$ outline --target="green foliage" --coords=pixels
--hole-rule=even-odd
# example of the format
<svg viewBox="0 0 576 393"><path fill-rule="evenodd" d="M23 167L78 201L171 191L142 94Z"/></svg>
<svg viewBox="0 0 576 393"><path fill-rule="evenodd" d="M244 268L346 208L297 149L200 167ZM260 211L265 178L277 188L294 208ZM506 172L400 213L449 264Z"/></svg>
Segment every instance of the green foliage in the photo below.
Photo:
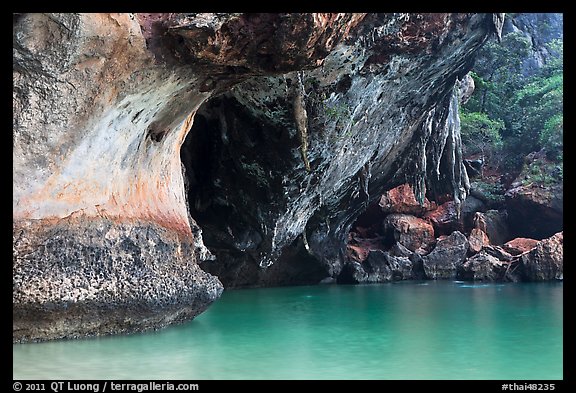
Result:
<svg viewBox="0 0 576 393"><path fill-rule="evenodd" d="M461 107L462 138L466 153L473 154L483 149L492 152L499 151L498 158L505 171L520 170L525 156L532 151L546 150L548 158L561 163L563 155L563 40L554 40L549 42L546 49L550 56L546 64L533 75L523 75L522 62L531 52L531 42L519 32L513 32L504 36L500 45L494 40L487 42L481 50L471 75L475 83L475 92L467 103ZM550 27L540 26L544 30Z"/></svg>
<svg viewBox="0 0 576 393"><path fill-rule="evenodd" d="M540 160L535 160L529 164L527 168L523 171L524 177L522 181L522 185L536 184L549 187L562 182L563 180L563 167L561 163L553 163Z"/></svg>
<svg viewBox="0 0 576 393"><path fill-rule="evenodd" d="M556 114L549 118L545 123L544 128L540 136L540 142L543 146L547 146L547 155L549 159L557 161L563 161L563 114Z"/></svg>
<svg viewBox="0 0 576 393"><path fill-rule="evenodd" d="M516 93L514 104L518 109L513 116L514 120L512 132L524 140L522 144L524 151L528 150L533 151L544 148L550 152L550 158L562 159L563 141L563 75L558 72L549 76L543 77L538 76Z"/></svg>
<svg viewBox="0 0 576 393"><path fill-rule="evenodd" d="M460 118L462 141L465 148L465 154L470 155L480 153L485 158L485 162L489 162L502 147L502 140L500 134L504 128L504 124L502 120L493 120L489 118L487 114L478 112L461 112Z"/></svg>
<svg viewBox="0 0 576 393"><path fill-rule="evenodd" d="M498 182L493 183L481 180L478 180L471 183L471 187L482 194L486 198L488 202L491 206L497 206L505 202L505 198L504 196L505 192L504 187Z"/></svg>
<svg viewBox="0 0 576 393"><path fill-rule="evenodd" d="M530 54L530 41L519 32L513 32L504 36L500 44L494 40L488 41L480 51L474 69L475 93L466 106L470 112L489 113L491 118L498 118L505 119L506 108L502 105L511 99L514 93L522 84L521 64L523 59Z"/></svg>

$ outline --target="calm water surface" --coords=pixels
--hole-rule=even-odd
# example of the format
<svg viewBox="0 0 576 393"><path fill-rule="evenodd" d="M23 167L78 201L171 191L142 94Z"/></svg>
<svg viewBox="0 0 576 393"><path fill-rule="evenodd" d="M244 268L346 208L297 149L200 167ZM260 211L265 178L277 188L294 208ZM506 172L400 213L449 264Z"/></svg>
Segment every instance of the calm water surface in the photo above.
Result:
<svg viewBox="0 0 576 393"><path fill-rule="evenodd" d="M225 291L221 298L207 311L189 323L150 333L79 340L13 345L13 379L356 379L563 379L563 283L479 284L447 281L354 286L312 286Z"/></svg>

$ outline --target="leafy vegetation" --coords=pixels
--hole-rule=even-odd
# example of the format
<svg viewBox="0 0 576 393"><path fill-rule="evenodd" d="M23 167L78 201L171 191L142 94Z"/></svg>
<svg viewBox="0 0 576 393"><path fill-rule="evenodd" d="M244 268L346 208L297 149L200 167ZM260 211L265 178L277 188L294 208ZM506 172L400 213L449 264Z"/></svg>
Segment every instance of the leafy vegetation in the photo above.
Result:
<svg viewBox="0 0 576 393"><path fill-rule="evenodd" d="M491 208L496 208L502 204L503 204L505 199L504 195L505 191L502 185L499 183L490 182L481 180L471 182L471 188L477 192L481 193L484 197Z"/></svg>
<svg viewBox="0 0 576 393"><path fill-rule="evenodd" d="M524 158L528 153L545 149L549 160L561 166L563 156L563 40L552 40L546 44L547 61L541 68L528 72L524 66L525 59L532 53L532 43L520 32L512 32L504 36L501 43L492 40L486 43L480 52L472 73L475 84L475 92L467 103L461 107L461 116L462 138L466 155L481 154L486 164L498 167L501 172L519 172Z"/></svg>
<svg viewBox="0 0 576 393"><path fill-rule="evenodd" d="M501 133L504 129L504 123L501 119L495 120L490 119L486 113L476 112L463 112L460 116L462 141L465 148L465 155L472 155L480 153L483 161L487 161L493 160L494 155L501 149L502 145Z"/></svg>
<svg viewBox="0 0 576 393"><path fill-rule="evenodd" d="M522 180L522 185L527 186L525 185L536 184L546 187L550 187L563 181L563 169L562 165L544 160L533 160L523 172L524 176Z"/></svg>

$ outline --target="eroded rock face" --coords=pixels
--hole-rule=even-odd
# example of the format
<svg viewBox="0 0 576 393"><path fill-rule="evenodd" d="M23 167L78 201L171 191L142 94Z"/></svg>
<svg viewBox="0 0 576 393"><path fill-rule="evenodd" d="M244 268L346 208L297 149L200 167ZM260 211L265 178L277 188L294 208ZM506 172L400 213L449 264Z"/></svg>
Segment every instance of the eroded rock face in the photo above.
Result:
<svg viewBox="0 0 576 393"><path fill-rule="evenodd" d="M338 276L342 268L347 233L356 216L385 190L408 181L421 201L426 191L432 196L451 195L457 204L464 199L469 184L461 159L456 81L468 72L475 52L495 28L492 14L436 14L26 14L13 17L13 99L14 341L143 330L190 318L205 309L222 291L219 280L198 270L198 262L230 285L276 285ZM107 310L100 324L94 310ZM63 250L53 240L65 237ZM215 262L202 240L215 252Z"/></svg>
<svg viewBox="0 0 576 393"><path fill-rule="evenodd" d="M521 256L521 269L523 277L526 281L539 281L559 279L563 279L563 232L560 232L548 238L543 240L538 243L535 248Z"/></svg>
<svg viewBox="0 0 576 393"><path fill-rule="evenodd" d="M203 268L219 276L226 286L255 286L274 272L269 269L238 282L238 271L257 271L271 266L296 244L306 243L308 253L326 276L337 277L344 263L347 235L354 220L385 191L405 183L410 184L417 201L424 201L424 194L437 198L448 195L458 205L465 197L468 181L462 162L457 112L458 96L452 93L456 80L466 74L476 50L493 29L492 16L455 14L369 14L347 40L333 50L318 68L275 76L253 77L201 107L182 152L182 159L190 178L189 198L192 215L204 230L204 241L216 254L216 262L201 263ZM209 153L195 145L195 140L202 140ZM251 239L249 247L239 239Z"/></svg>
<svg viewBox="0 0 576 393"><path fill-rule="evenodd" d="M13 130L14 310L14 341L19 341L136 331L162 326L194 317L218 297L223 287L217 278L198 269L198 262L215 259L203 245L202 232L190 216L179 151L201 104L208 98L256 74L283 72L314 67L362 21L364 14L183 14L18 14L13 19ZM259 238L249 236L240 240L247 248ZM54 239L63 239L63 249L55 246Z"/></svg>
<svg viewBox="0 0 576 393"><path fill-rule="evenodd" d="M104 218L96 219L79 216L66 220L60 220L50 227L41 221L29 221L14 227L13 279L14 287L13 327L15 340L24 341L80 337L91 335L132 332L161 327L171 323L189 320L205 310L223 291L219 281L198 267L196 259L201 252L191 242L179 240L174 232L159 225L148 223L120 223Z"/></svg>
<svg viewBox="0 0 576 393"><path fill-rule="evenodd" d="M527 237L540 240L549 237L563 229L563 181L558 180L557 170L545 156L545 151L531 153L527 156L522 170L505 194L506 209L508 213L509 225L515 237Z"/></svg>
<svg viewBox="0 0 576 393"><path fill-rule="evenodd" d="M431 224L425 220L420 218L405 214L390 214L384 219L383 226L383 230L387 238L390 238L407 248L408 250L422 254L429 252L435 243L434 230Z"/></svg>
<svg viewBox="0 0 576 393"><path fill-rule="evenodd" d="M427 279L452 279L456 278L457 270L466 258L466 254L469 246L467 238L461 232L455 231L449 236L438 241L435 247L429 254L422 257L423 263L423 268Z"/></svg>

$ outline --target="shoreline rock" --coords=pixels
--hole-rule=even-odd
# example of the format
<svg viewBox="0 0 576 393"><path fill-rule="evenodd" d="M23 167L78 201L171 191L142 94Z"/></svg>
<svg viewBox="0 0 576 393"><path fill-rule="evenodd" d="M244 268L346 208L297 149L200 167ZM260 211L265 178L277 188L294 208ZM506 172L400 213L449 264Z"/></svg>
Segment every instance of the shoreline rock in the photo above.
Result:
<svg viewBox="0 0 576 393"><path fill-rule="evenodd" d="M160 328L166 325L190 320L202 312L221 295L224 288L217 278L201 270L195 257L201 254L191 239L182 239L174 232L151 222L118 223L105 218L75 217L48 223L42 220L21 221L14 224L13 279L13 343L135 332Z"/></svg>

